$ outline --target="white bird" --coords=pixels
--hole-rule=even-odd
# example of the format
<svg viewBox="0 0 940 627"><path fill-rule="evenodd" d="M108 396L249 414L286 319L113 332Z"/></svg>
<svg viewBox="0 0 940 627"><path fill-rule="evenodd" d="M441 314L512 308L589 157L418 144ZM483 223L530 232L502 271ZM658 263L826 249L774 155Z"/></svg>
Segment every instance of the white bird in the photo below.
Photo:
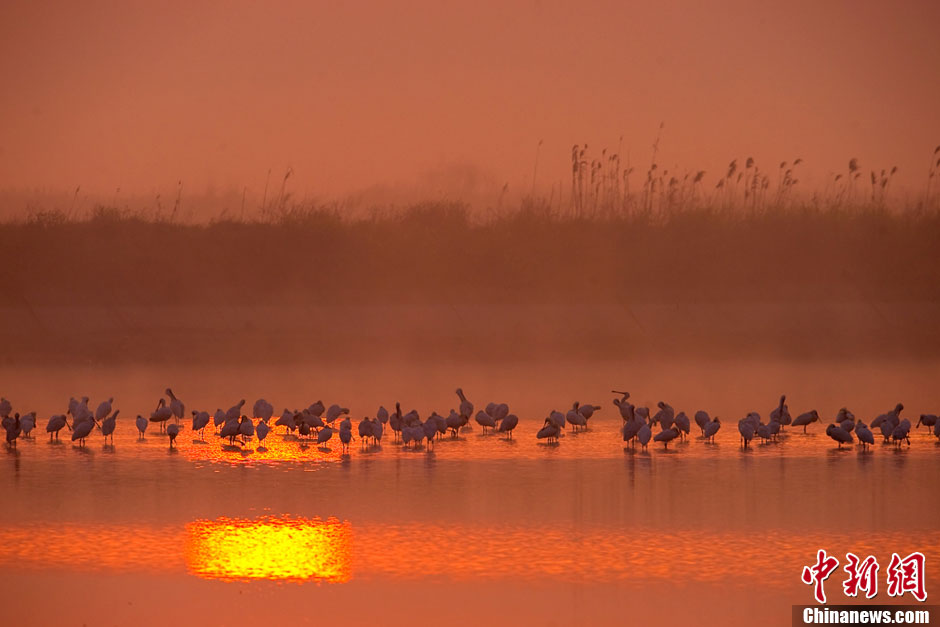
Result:
<svg viewBox="0 0 940 627"><path fill-rule="evenodd" d="M255 428L255 431L259 441L259 446L267 436L270 430L270 428L264 420L260 420Z"/></svg>
<svg viewBox="0 0 940 627"><path fill-rule="evenodd" d="M426 420L424 424L420 426L423 438L427 439L427 448L429 452L433 445L434 439L438 432L438 424L436 420L434 420L432 415Z"/></svg>
<svg viewBox="0 0 940 627"><path fill-rule="evenodd" d="M711 420L707 412L700 410L695 413L694 417L695 423L699 426L703 436L705 435L705 431L706 427L710 424Z"/></svg>
<svg viewBox="0 0 940 627"><path fill-rule="evenodd" d="M905 419L899 425L894 428L891 435L892 439L899 448L902 441L906 440L910 447L909 430L910 432L910 422Z"/></svg>
<svg viewBox="0 0 940 627"><path fill-rule="evenodd" d="M885 443L889 442L892 435L897 424L886 419L881 421L879 427L883 436Z"/></svg>
<svg viewBox="0 0 940 627"><path fill-rule="evenodd" d="M691 426L690 421L688 417L684 412L681 412L675 416L674 426L678 428L680 436L680 439L683 435L687 436L690 434L690 430Z"/></svg>
<svg viewBox="0 0 940 627"><path fill-rule="evenodd" d="M166 401L162 397L158 402L156 409L151 414L150 421L157 423L161 426L161 430L163 430L167 421L172 417L172 410L166 406Z"/></svg>
<svg viewBox="0 0 940 627"><path fill-rule="evenodd" d="M898 403L892 411L880 415L873 420L871 424L871 428L879 428L884 421L888 421L898 426L900 419L900 414L904 407L902 403Z"/></svg>
<svg viewBox="0 0 940 627"><path fill-rule="evenodd" d="M831 438L837 442L840 449L843 443L851 444L854 440L852 434L838 425L831 424L826 427L826 434Z"/></svg>
<svg viewBox="0 0 940 627"><path fill-rule="evenodd" d="M744 448L746 449L749 443L753 438L755 434L755 429L752 421L748 420L748 418L745 418L738 421L738 428Z"/></svg>
<svg viewBox="0 0 940 627"><path fill-rule="evenodd" d="M167 426L166 432L169 437L169 446L172 450L174 442L182 427L177 424L171 424Z"/></svg>
<svg viewBox="0 0 940 627"><path fill-rule="evenodd" d="M452 409L449 414L445 419L446 426L452 433L452 437L457 438L459 430L467 421L467 418L459 414L454 410Z"/></svg>
<svg viewBox="0 0 940 627"><path fill-rule="evenodd" d="M138 414L136 418L136 426L138 430L139 434L139 439L143 438L148 425L149 421L141 415Z"/></svg>
<svg viewBox="0 0 940 627"><path fill-rule="evenodd" d="M34 411L21 416L21 424L22 430L24 437L30 437L31 431L35 428L36 424L36 412Z"/></svg>
<svg viewBox="0 0 940 627"><path fill-rule="evenodd" d="M70 412L73 417L73 424L76 425L87 420L94 420L94 415L88 407L87 403L89 399L86 395L79 401L75 401L74 407L70 401Z"/></svg>
<svg viewBox="0 0 940 627"><path fill-rule="evenodd" d="M621 429L623 442L629 442L633 441L635 445L636 438L640 430L644 425L645 423L634 416L632 419L624 422Z"/></svg>
<svg viewBox="0 0 940 627"><path fill-rule="evenodd" d="M285 426L288 431L293 431L296 427L295 415L298 412L292 412L285 408L280 418L277 419L274 426Z"/></svg>
<svg viewBox="0 0 940 627"><path fill-rule="evenodd" d="M742 420L751 425L752 430L756 432L757 429L762 423L760 415L756 412L749 412L747 416Z"/></svg>
<svg viewBox="0 0 940 627"><path fill-rule="evenodd" d="M635 417L634 406L626 400L629 395L622 399L613 399L613 404L618 407L619 412L623 421L628 422L632 421Z"/></svg>
<svg viewBox="0 0 940 627"><path fill-rule="evenodd" d="M330 426L325 426L319 430L317 434L317 444L320 445L324 444L329 441L332 437L335 430Z"/></svg>
<svg viewBox="0 0 940 627"><path fill-rule="evenodd" d="M266 424L274 414L274 407L264 399L260 398L254 403L253 410L254 418L262 420Z"/></svg>
<svg viewBox="0 0 940 627"><path fill-rule="evenodd" d="M19 414L16 413L11 423L10 423L5 427L6 433L6 441L8 446L12 448L16 448L16 441L21 432L21 420Z"/></svg>
<svg viewBox="0 0 940 627"><path fill-rule="evenodd" d="M242 416L239 425L239 435L240 435L250 441L253 436L255 431L254 426L251 421L247 416Z"/></svg>
<svg viewBox="0 0 940 627"><path fill-rule="evenodd" d="M485 434L487 428L495 428L496 422L494 418L490 415L484 411L480 411L475 415L475 420L483 429L483 433Z"/></svg>
<svg viewBox="0 0 940 627"><path fill-rule="evenodd" d="M241 413L241 408L246 403L245 399L241 399L237 404L232 406L226 411L225 418L226 422L233 420L239 420Z"/></svg>
<svg viewBox="0 0 940 627"><path fill-rule="evenodd" d="M649 424L644 422L637 433L637 440L641 443L642 448L646 448L652 436L652 431Z"/></svg>
<svg viewBox="0 0 940 627"><path fill-rule="evenodd" d="M819 420L818 414L816 410L812 410L801 414L792 420L792 426L803 426L803 432L806 433L806 429L808 425Z"/></svg>
<svg viewBox="0 0 940 627"><path fill-rule="evenodd" d="M834 422L838 424L842 424L846 422L850 422L853 423L853 429L854 425L855 417L853 413L845 407L843 407L837 412L837 416Z"/></svg>
<svg viewBox="0 0 940 627"><path fill-rule="evenodd" d="M305 410L301 413L303 422L309 429L318 430L324 426L324 422L320 416L309 412L309 410Z"/></svg>
<svg viewBox="0 0 940 627"><path fill-rule="evenodd" d="M766 424L759 424L756 430L756 434L764 441L770 440L773 436L770 425Z"/></svg>
<svg viewBox="0 0 940 627"><path fill-rule="evenodd" d="M209 413L205 411L192 411L192 429L194 433L200 432L200 437L204 437L204 431L211 419Z"/></svg>
<svg viewBox="0 0 940 627"><path fill-rule="evenodd" d="M653 416L653 422L660 424L662 429L667 429L671 427L674 421L675 413L673 407L663 401L661 401L656 404L661 409Z"/></svg>
<svg viewBox="0 0 940 627"><path fill-rule="evenodd" d="M459 414L466 419L465 425L474 414L474 405L465 396L462 388L457 388L456 393L460 399Z"/></svg>
<svg viewBox="0 0 940 627"><path fill-rule="evenodd" d="M328 408L326 415L326 420L329 424L333 422L341 415L348 414L350 409L342 407L337 404L333 404Z"/></svg>
<svg viewBox="0 0 940 627"><path fill-rule="evenodd" d="M776 420L782 424L786 424L785 420L789 419L789 415L785 401L786 401L786 395L781 395L777 406L770 412L770 416L769 418L771 422Z"/></svg>
<svg viewBox="0 0 940 627"><path fill-rule="evenodd" d="M377 411L376 417L379 422L383 425L387 423L389 419L389 412L384 406L380 406Z"/></svg>
<svg viewBox="0 0 940 627"><path fill-rule="evenodd" d="M110 435L112 446L113 444L113 435L116 425L116 420L120 410L116 410L113 414L105 418L101 423L100 428L105 440L105 442Z"/></svg>
<svg viewBox="0 0 940 627"><path fill-rule="evenodd" d="M707 424L703 430L703 434L707 440L714 442L714 438L721 426L719 418L717 416Z"/></svg>
<svg viewBox="0 0 940 627"><path fill-rule="evenodd" d="M497 424L504 419L509 413L509 405L505 403L501 403L494 406L493 413L489 414L494 418Z"/></svg>
<svg viewBox="0 0 940 627"><path fill-rule="evenodd" d="M674 426L667 429L664 429L653 438L656 442L664 442L664 449L668 449L668 442L678 437L679 435L679 430Z"/></svg>
<svg viewBox="0 0 940 627"><path fill-rule="evenodd" d="M57 441L59 438L59 431L64 427L71 429L71 427L68 423L66 416L60 414L51 416L46 426L46 430L50 435L50 442L51 442L54 434Z"/></svg>
<svg viewBox="0 0 940 627"><path fill-rule="evenodd" d="M373 435L372 424L373 421L370 417L366 416L358 423L357 428L359 437L362 442Z"/></svg>
<svg viewBox="0 0 940 627"><path fill-rule="evenodd" d="M584 405L580 405L580 402L574 402L574 409L578 411L584 418L586 424L589 419L593 416L594 412L603 409L599 406L590 404Z"/></svg>
<svg viewBox="0 0 940 627"><path fill-rule="evenodd" d="M84 420L80 422L76 422L72 432L71 440L74 442L75 440L79 440L80 446L84 446L85 439L96 425L97 427L97 423L93 418L90 420Z"/></svg>
<svg viewBox="0 0 940 627"><path fill-rule="evenodd" d="M214 414L213 419L213 423L216 430L226 422L228 417L226 412L219 407Z"/></svg>
<svg viewBox="0 0 940 627"><path fill-rule="evenodd" d="M859 422L855 428L855 433L858 438L860 445L862 443L863 449L868 445L874 445L874 437L871 431L863 422Z"/></svg>
<svg viewBox="0 0 940 627"><path fill-rule="evenodd" d="M413 441L414 437L414 432L412 426L401 424L401 440L402 444L406 446Z"/></svg>
<svg viewBox="0 0 940 627"><path fill-rule="evenodd" d="M96 420L101 421L107 417L111 414L113 400L113 396L106 401L101 402L96 410L94 415Z"/></svg>
<svg viewBox="0 0 940 627"><path fill-rule="evenodd" d="M918 427L922 424L927 427L929 433L931 429L930 428L935 426L938 420L938 416L931 414L921 414L917 423L916 427Z"/></svg>
<svg viewBox="0 0 940 627"><path fill-rule="evenodd" d="M499 432L509 433L509 439L512 439L512 435L513 431L518 424L518 416L514 414L509 414L504 418L503 418L499 426Z"/></svg>
<svg viewBox="0 0 940 627"><path fill-rule="evenodd" d="M339 430L339 437L343 450L348 451L348 446L351 441L352 437L351 425L347 422L343 421Z"/></svg>
<svg viewBox="0 0 940 627"><path fill-rule="evenodd" d="M172 415L176 420L178 425L181 419L183 419L185 412L184 404L176 397L170 388L166 388L165 393L170 397L171 401L169 405Z"/></svg>
<svg viewBox="0 0 940 627"><path fill-rule="evenodd" d="M546 418L544 425L537 433L537 439L548 439L548 442L557 441L560 433L560 427L550 418Z"/></svg>
<svg viewBox="0 0 940 627"><path fill-rule="evenodd" d="M221 429L218 435L222 438L229 438L229 445L234 445L234 440L239 434L239 425L240 427L239 419L226 420Z"/></svg>
<svg viewBox="0 0 940 627"><path fill-rule="evenodd" d="M548 418L560 430L564 429L566 422L566 415L556 410L552 410Z"/></svg>
<svg viewBox="0 0 940 627"><path fill-rule="evenodd" d="M0 397L0 418L5 418L9 416L12 411L12 405L10 401L4 397Z"/></svg>
<svg viewBox="0 0 940 627"><path fill-rule="evenodd" d="M572 430L577 431L580 426L582 430L586 429L587 423L586 418L575 408L573 408L567 412L566 417L567 422L571 424Z"/></svg>

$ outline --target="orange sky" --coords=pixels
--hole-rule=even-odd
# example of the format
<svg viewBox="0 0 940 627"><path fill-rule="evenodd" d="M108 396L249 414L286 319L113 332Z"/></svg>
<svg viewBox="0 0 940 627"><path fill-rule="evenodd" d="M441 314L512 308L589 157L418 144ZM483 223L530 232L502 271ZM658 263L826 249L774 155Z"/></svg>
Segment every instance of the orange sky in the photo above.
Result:
<svg viewBox="0 0 940 627"><path fill-rule="evenodd" d="M530 187L537 142L544 139L538 181L543 188L569 178L569 149L575 142L616 149L620 135L635 164L647 164L659 121L665 122L660 164L718 174L731 158L752 156L769 168L800 155L808 162L804 182L818 185L826 172L843 170L849 157L858 157L864 169L901 166L901 183L916 190L924 185L929 155L940 140L940 37L940 2L811 1L763 2L669 0L661 2L449 2L414 0L391 2L150 2L5 1L0 8L0 188L50 188L104 193L173 194L180 178L188 190L232 189L260 195L269 168L276 186L288 165L295 171L288 188L300 196L335 197L376 185L411 186L422 180L435 192L453 187L453 174L521 191Z"/></svg>

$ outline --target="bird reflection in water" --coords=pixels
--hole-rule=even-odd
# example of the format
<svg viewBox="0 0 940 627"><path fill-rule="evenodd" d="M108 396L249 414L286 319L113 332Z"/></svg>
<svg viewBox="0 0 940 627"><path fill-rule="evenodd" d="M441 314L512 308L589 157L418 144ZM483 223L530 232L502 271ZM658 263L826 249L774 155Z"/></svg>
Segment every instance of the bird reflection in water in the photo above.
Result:
<svg viewBox="0 0 940 627"><path fill-rule="evenodd" d="M253 519L221 518L213 520L197 520L186 525L185 557L188 571L203 578L227 580L242 580L263 579L299 582L314 580L342 584L351 578L350 556L352 531L348 521L309 519L284 516Z"/></svg>

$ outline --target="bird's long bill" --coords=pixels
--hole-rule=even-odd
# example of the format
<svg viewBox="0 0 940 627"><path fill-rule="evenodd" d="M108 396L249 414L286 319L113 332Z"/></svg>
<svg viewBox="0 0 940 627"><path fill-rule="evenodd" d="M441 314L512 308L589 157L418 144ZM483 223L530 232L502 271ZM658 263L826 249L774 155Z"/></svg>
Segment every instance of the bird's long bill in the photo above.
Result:
<svg viewBox="0 0 940 627"><path fill-rule="evenodd" d="M65 420L65 423L70 432L73 430L68 422L67 417Z"/></svg>

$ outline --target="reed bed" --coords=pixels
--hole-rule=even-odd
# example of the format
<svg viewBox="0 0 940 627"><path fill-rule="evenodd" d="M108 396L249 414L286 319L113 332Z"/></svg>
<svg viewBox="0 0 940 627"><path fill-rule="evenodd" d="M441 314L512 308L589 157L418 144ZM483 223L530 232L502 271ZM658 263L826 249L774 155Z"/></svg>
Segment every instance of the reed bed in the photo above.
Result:
<svg viewBox="0 0 940 627"><path fill-rule="evenodd" d="M185 304L221 298L235 303L253 299L410 301L465 300L529 302L661 300L815 300L934 301L940 298L940 211L921 209L898 212L876 204L838 205L825 208L806 204L752 211L730 210L724 206L679 207L664 213L645 211L580 213L553 209L545 199L482 217L464 204L443 202L418 204L398 210L378 209L363 217L349 218L336 206L290 203L255 219L218 219L201 225L151 219L112 207L97 207L87 219L71 220L56 212L37 212L23 220L0 224L5 261L0 268L0 287L8 301L89 303L127 299L136 303Z"/></svg>

